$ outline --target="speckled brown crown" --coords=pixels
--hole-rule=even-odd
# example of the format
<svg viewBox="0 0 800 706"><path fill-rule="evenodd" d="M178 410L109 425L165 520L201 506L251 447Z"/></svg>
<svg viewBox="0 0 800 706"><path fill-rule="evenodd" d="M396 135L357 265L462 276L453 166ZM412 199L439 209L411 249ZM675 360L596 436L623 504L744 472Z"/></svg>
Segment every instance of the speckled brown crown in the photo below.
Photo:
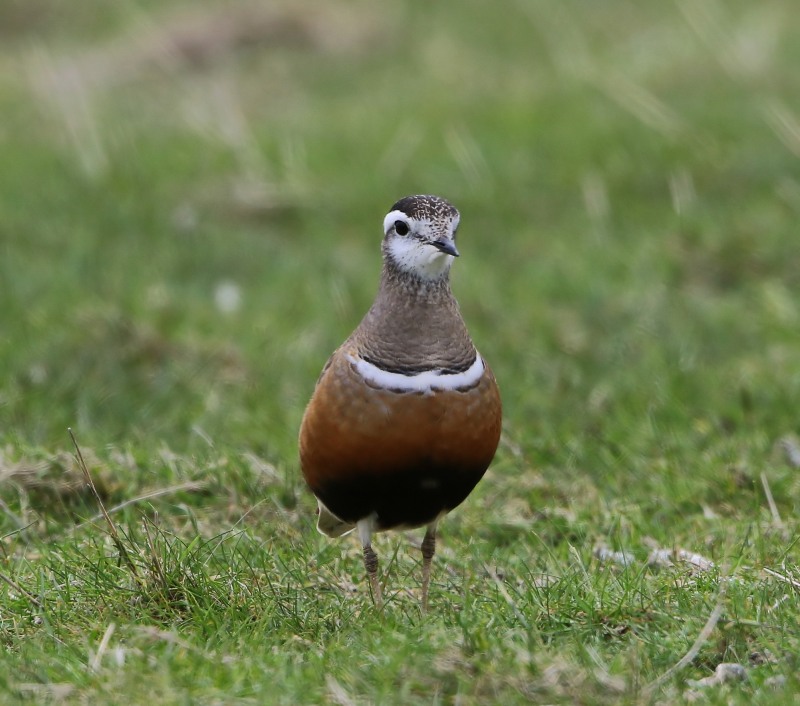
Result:
<svg viewBox="0 0 800 706"><path fill-rule="evenodd" d="M433 195L412 195L399 200L392 207L390 211L398 210L415 219L427 219L435 222L444 223L459 216L458 210L446 200Z"/></svg>

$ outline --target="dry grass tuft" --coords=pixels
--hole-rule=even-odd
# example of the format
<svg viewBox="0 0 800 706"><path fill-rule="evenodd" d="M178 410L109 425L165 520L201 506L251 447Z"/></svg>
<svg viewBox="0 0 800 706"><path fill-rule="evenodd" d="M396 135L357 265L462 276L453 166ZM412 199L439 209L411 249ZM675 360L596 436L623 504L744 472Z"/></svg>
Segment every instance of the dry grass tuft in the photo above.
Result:
<svg viewBox="0 0 800 706"><path fill-rule="evenodd" d="M292 48L325 54L357 53L374 47L382 35L385 15L362 11L358 8L334 8L326 3L305 1L290 3L240 3L234 6L221 3L200 9L169 11L159 14L139 13L126 33L74 55L56 58L56 73L51 76L34 75L34 84L44 96L63 81L67 73L76 72L89 89L104 88L134 81L149 73L171 73L191 69L202 69L224 61L233 54L253 47Z"/></svg>
<svg viewBox="0 0 800 706"><path fill-rule="evenodd" d="M47 504L57 498L62 502L78 498L85 498L91 492L85 482L80 465L73 454L63 450L37 458L29 456L16 457L13 447L0 448L0 487L11 485L28 494L36 504L46 508ZM97 489L101 497L108 498L120 484L114 480L108 466L101 461L93 451L87 450L84 455L85 460L94 477Z"/></svg>

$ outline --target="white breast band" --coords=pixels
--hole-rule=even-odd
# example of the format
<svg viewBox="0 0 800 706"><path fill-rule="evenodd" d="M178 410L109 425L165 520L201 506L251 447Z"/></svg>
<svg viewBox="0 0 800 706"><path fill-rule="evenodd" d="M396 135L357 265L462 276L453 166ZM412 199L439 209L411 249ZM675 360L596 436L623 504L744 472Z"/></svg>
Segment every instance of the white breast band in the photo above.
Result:
<svg viewBox="0 0 800 706"><path fill-rule="evenodd" d="M444 373L440 370L432 370L412 375L405 375L400 373L385 371L370 363L349 353L345 353L346 358L354 367L356 371L367 383L379 388L404 392L416 392L429 393L435 391L455 390L473 387L480 381L485 369L483 361L480 355L476 353L476 358L474 362L467 370L457 373Z"/></svg>

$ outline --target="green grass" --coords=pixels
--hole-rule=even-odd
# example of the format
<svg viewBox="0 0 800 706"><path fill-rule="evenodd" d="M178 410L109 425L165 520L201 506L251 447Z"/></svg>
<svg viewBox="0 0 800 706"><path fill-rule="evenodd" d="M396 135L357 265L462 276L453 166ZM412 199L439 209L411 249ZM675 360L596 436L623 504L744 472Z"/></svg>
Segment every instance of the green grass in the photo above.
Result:
<svg viewBox="0 0 800 706"><path fill-rule="evenodd" d="M800 73L800 20L793 2L605 2L276 3L229 4L6 2L0 9L0 568L1 697L3 702L336 704L623 703L793 703L800 684L799 474L781 442L797 443L800 390ZM328 540L315 532L314 502L299 476L295 433L321 364L368 308L377 283L381 218L396 198L418 191L448 196L463 213L453 284L472 334L499 378L505 409L503 440L492 469L467 502L443 523L428 617L419 615L420 554L408 534L377 539L389 605L381 618L371 606L356 539ZM75 462L68 427L73 429L107 508L126 551L122 557ZM714 566L648 566L652 547L693 551ZM745 665L747 680L704 689L687 684L710 675L721 661ZM226 314L216 300L232 284L240 305ZM601 560L601 548L629 553L629 565ZM720 603L709 637L690 650ZM176 59L175 42L192 51Z"/></svg>

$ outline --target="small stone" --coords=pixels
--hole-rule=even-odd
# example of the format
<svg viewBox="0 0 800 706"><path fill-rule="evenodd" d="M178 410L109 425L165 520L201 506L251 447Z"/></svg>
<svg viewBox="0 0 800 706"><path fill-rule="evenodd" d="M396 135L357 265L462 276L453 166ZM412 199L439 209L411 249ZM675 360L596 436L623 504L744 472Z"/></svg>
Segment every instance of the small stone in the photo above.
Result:
<svg viewBox="0 0 800 706"><path fill-rule="evenodd" d="M758 650L751 652L748 659L751 666L758 666L766 664L777 664L778 661L769 649L765 649L762 651L758 651Z"/></svg>
<svg viewBox="0 0 800 706"><path fill-rule="evenodd" d="M693 688L707 688L713 686L717 686L724 683L736 681L741 681L747 678L747 674L746 670L742 665L735 663L720 663L717 666L713 675L697 680L687 680L687 684Z"/></svg>
<svg viewBox="0 0 800 706"><path fill-rule="evenodd" d="M242 296L240 287L235 283L228 281L222 281L216 287L214 293L214 299L217 310L224 314L230 314L234 313L240 308L241 304Z"/></svg>
<svg viewBox="0 0 800 706"><path fill-rule="evenodd" d="M800 445L794 437L787 436L780 440L780 444L784 451L789 464L795 468L800 468Z"/></svg>
<svg viewBox="0 0 800 706"><path fill-rule="evenodd" d="M635 564L635 558L631 553L623 551L614 551L604 546L599 546L595 548L594 553L595 557L602 563L611 563L626 567Z"/></svg>
<svg viewBox="0 0 800 706"><path fill-rule="evenodd" d="M764 686L776 690L780 690L785 688L787 680L785 675L775 675L764 680Z"/></svg>
<svg viewBox="0 0 800 706"><path fill-rule="evenodd" d="M720 682L739 681L743 680L747 678L747 672L744 666L737 663L720 663L715 670L715 674Z"/></svg>

